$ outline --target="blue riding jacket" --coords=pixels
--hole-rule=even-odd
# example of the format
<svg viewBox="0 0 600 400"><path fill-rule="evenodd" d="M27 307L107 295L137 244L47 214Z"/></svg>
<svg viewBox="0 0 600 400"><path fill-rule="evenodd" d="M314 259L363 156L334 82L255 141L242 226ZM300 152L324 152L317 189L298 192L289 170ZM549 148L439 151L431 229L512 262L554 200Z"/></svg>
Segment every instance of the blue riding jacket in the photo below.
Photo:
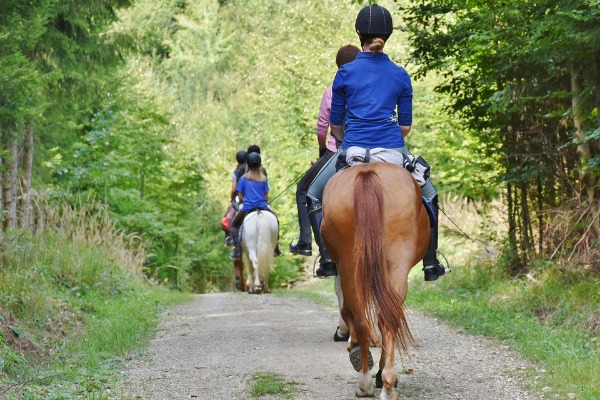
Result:
<svg viewBox="0 0 600 400"><path fill-rule="evenodd" d="M400 126L412 126L412 100L413 92L410 78L406 70L392 62L386 54L380 53L373 55L369 52L361 52L354 61L346 64L339 68L334 79L330 117L330 123L337 126L341 126L347 109L347 126L341 148L346 149L352 146L367 148L381 147L390 149L404 147L404 141Z"/></svg>
<svg viewBox="0 0 600 400"><path fill-rule="evenodd" d="M247 180L243 175L238 182L236 189L239 192L243 194L243 204L242 211L247 212L255 208L267 209L267 201L264 194L269 192L268 180L261 182Z"/></svg>

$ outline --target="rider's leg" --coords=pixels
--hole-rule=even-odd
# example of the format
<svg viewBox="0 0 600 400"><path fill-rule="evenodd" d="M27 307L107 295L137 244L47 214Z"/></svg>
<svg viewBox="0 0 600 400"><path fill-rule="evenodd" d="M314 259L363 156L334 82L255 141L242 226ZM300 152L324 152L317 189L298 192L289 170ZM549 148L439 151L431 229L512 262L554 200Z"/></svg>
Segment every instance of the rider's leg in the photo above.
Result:
<svg viewBox="0 0 600 400"><path fill-rule="evenodd" d="M290 253L309 256L312 254L312 247L311 243L312 241L310 223L307 206L306 205L306 195L307 189L303 189L299 182L296 193L296 199L298 215L298 219L300 230L300 237L297 243L290 244L289 249Z"/></svg>
<svg viewBox="0 0 600 400"><path fill-rule="evenodd" d="M434 186L428 178L425 184L421 189L422 194L429 203L430 204L435 216L435 224L430 230L430 241L428 249L423 261L423 269L425 277L425 281L431 281L435 280L449 272L439 261L436 256L438 245L438 235L439 205L438 196ZM406 147L394 149L406 155L412 155Z"/></svg>
<svg viewBox="0 0 600 400"><path fill-rule="evenodd" d="M230 234L233 240L234 244L234 248L232 252L229 256L232 259L237 260L241 259L241 245L239 239L239 229L247 213L241 210L237 212L230 225Z"/></svg>
<svg viewBox="0 0 600 400"><path fill-rule="evenodd" d="M320 257L320 265L316 272L316 277L330 277L337 276L337 268L333 262L323 241L320 231L320 226L322 218L322 206L321 201L324 188L328 181L336 172L335 166L337 159L337 154L327 162L319 172L309 188L306 199L309 213L309 217L314 237L319 249Z"/></svg>
<svg viewBox="0 0 600 400"><path fill-rule="evenodd" d="M447 270L439 261L436 255L438 244L438 225L439 207L438 196L436 195L430 202L430 203L435 215L435 224L431 227L430 242L427 252L423 260L423 269L425 276L425 281L433 281L446 274Z"/></svg>
<svg viewBox="0 0 600 400"><path fill-rule="evenodd" d="M294 254L298 254L310 256L312 252L311 226L306 203L306 194L316 177L324 166L336 153L329 150L326 150L325 154L307 170L304 176L300 181L297 186L296 198L300 231L300 237L297 243L292 243L289 248L289 251Z"/></svg>
<svg viewBox="0 0 600 400"><path fill-rule="evenodd" d="M231 203L229 203L229 206L225 216L226 219L227 217L228 225L229 225L231 221L231 220L235 213L235 209L233 207ZM233 240L230 235L230 231L226 229L226 237L224 243L225 246L232 246L233 244Z"/></svg>

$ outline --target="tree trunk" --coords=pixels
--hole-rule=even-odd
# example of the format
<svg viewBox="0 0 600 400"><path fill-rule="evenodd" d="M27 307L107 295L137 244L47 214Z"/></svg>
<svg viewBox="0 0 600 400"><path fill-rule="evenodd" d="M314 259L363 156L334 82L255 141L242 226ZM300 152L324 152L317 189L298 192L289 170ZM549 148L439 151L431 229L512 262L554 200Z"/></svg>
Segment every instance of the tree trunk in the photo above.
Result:
<svg viewBox="0 0 600 400"><path fill-rule="evenodd" d="M543 211L543 187L540 175L537 175L537 198L538 202L537 206L538 228L538 236L539 234L538 243L538 250L540 257L543 253L544 235L545 228L544 224Z"/></svg>
<svg viewBox="0 0 600 400"><path fill-rule="evenodd" d="M520 203L521 211L521 232L522 230L521 244L524 251L525 257L523 258L525 263L531 258L532 250L532 245L531 238L530 234L531 222L529 214L528 201L528 192L527 185L524 181L520 184L521 194L521 205Z"/></svg>
<svg viewBox="0 0 600 400"><path fill-rule="evenodd" d="M509 274L514 275L517 270L521 269L522 264L519 252L517 246L515 210L515 205L516 201L513 201L513 186L511 183L507 183L507 195L508 217L508 231L509 251L514 257L510 267Z"/></svg>
<svg viewBox="0 0 600 400"><path fill-rule="evenodd" d="M18 146L16 137L8 139L8 148L9 156L6 160L6 164L4 193L6 213L4 223L4 230L17 228L17 187L18 165Z"/></svg>
<svg viewBox="0 0 600 400"><path fill-rule="evenodd" d="M575 129L574 136L578 144L576 150L581 167L580 178L581 183L585 190L587 196L587 200L592 204L594 200L594 196L597 184L588 167L588 163L592 157L591 149L589 144L586 140L586 134L582 114L582 103L581 94L584 88L584 84L582 75L577 67L573 64L571 68L572 97L573 120Z"/></svg>
<svg viewBox="0 0 600 400"><path fill-rule="evenodd" d="M588 164L592 157L592 150L589 142L586 142L586 133L583 119L581 94L584 88L584 84L583 77L578 68L572 63L571 71L573 119L575 128L574 137L578 141L577 153L581 167L580 180L583 187L582 193L585 191L587 199L590 205L591 215L596 215L598 208L595 199L595 193L597 189L598 179L593 176ZM600 234L600 222L597 221L593 223L594 234L598 237Z"/></svg>
<svg viewBox="0 0 600 400"><path fill-rule="evenodd" d="M140 185L139 189L140 193L140 199L143 200L144 198L144 192L145 176L143 170L140 174Z"/></svg>
<svg viewBox="0 0 600 400"><path fill-rule="evenodd" d="M595 97L595 105L597 110L600 110L600 51L595 51L593 55L593 77ZM600 127L600 111L597 114L597 127Z"/></svg>
<svg viewBox="0 0 600 400"><path fill-rule="evenodd" d="M22 201L22 208L21 227L24 229L30 229L32 225L31 198L32 171L33 163L33 148L34 142L33 137L33 128L31 121L27 121L25 135L23 153L23 160L22 164L23 172L21 179Z"/></svg>

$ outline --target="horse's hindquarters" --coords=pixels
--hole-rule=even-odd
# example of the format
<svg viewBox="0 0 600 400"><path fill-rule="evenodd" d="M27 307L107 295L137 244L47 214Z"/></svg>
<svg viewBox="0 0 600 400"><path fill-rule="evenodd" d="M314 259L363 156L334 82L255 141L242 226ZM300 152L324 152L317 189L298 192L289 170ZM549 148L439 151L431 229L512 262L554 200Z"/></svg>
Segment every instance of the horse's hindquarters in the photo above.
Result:
<svg viewBox="0 0 600 400"><path fill-rule="evenodd" d="M412 340L403 309L403 304L406 294L408 272L425 254L429 240L429 228L427 214L421 202L421 191L411 175L404 169L393 164L375 163L361 165L341 171L330 180L324 191L321 233L331 255L338 267L344 299L342 313L351 335L351 346L358 344L360 349L359 395L369 394L368 356L369 338L379 342L376 332L377 325L381 328L383 373L385 389L381 392L387 394L395 392L390 382L395 382L394 354L395 342L405 351Z"/></svg>
<svg viewBox="0 0 600 400"><path fill-rule="evenodd" d="M261 210L249 213L246 217L243 224L242 243L242 249L248 260L248 275L250 283L249 291L252 293L260 293L268 291L268 277L273 265L273 258L274 250L277 244L278 232L278 225L276 217L270 212Z"/></svg>

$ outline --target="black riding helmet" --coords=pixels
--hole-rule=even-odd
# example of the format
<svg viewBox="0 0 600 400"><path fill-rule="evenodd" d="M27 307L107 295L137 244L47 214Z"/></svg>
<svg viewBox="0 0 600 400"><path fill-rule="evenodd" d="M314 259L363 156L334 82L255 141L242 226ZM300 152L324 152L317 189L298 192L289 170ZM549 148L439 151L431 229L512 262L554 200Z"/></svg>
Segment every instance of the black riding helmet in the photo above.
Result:
<svg viewBox="0 0 600 400"><path fill-rule="evenodd" d="M362 37L361 41L361 45L363 45L364 40L375 37L380 37L386 41L393 32L393 24L390 12L385 8L376 4L364 7L359 12L356 19L355 26L356 32Z"/></svg>
<svg viewBox="0 0 600 400"><path fill-rule="evenodd" d="M248 166L253 168L261 166L261 157L259 153L255 152L252 152L248 154L247 159Z"/></svg>
<svg viewBox="0 0 600 400"><path fill-rule="evenodd" d="M253 152L260 154L260 147L257 145L253 144L248 147L247 152L249 154Z"/></svg>
<svg viewBox="0 0 600 400"><path fill-rule="evenodd" d="M244 164L246 161L247 156L247 152L245 150L241 150L236 153L236 159L239 164Z"/></svg>

